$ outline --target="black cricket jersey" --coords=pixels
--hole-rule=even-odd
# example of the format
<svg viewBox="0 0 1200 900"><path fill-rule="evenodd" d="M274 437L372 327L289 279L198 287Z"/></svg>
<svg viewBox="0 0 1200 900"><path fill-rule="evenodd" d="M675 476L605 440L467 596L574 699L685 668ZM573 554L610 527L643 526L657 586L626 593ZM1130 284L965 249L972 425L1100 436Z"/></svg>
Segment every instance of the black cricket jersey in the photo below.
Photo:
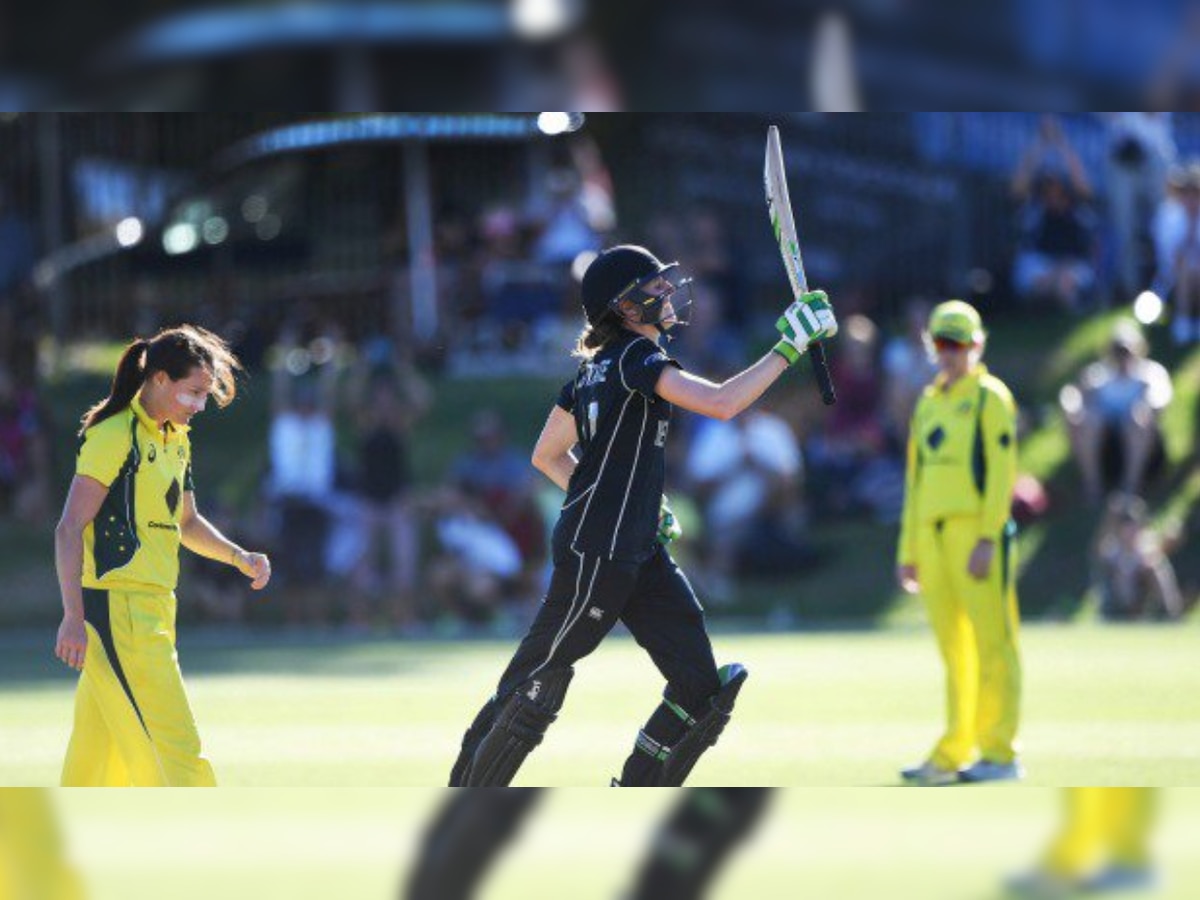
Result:
<svg viewBox="0 0 1200 900"><path fill-rule="evenodd" d="M580 459L568 485L568 492L553 536L556 557L567 550L623 561L641 562L649 558L655 549L658 518L665 473L664 449L673 405L655 394L654 388L665 365L683 368L651 339L627 331L581 364L575 378L562 387L557 404L575 417Z"/></svg>

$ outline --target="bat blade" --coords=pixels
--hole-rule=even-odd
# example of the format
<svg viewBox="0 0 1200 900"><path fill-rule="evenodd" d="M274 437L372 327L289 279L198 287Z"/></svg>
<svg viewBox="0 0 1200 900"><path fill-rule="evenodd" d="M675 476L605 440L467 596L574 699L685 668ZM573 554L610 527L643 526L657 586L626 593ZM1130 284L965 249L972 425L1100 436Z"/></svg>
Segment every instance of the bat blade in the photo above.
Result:
<svg viewBox="0 0 1200 900"><path fill-rule="evenodd" d="M782 148L778 127L771 125L768 132L764 165L764 189L772 228L794 296L798 298L809 289L787 185ZM809 357L824 403L829 406L836 402L836 396L828 368L823 346L820 341L814 341L809 347Z"/></svg>

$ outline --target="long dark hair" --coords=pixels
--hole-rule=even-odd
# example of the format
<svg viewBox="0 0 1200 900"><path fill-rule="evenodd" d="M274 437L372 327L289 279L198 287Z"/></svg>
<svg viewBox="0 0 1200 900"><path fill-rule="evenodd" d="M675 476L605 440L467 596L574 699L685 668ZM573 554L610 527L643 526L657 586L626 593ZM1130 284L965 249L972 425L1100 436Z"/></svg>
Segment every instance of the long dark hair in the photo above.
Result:
<svg viewBox="0 0 1200 900"><path fill-rule="evenodd" d="M594 323L588 323L581 332L577 338L575 346L571 356L583 359L591 359L595 354L624 330L624 319L613 308L607 308Z"/></svg>
<svg viewBox="0 0 1200 900"><path fill-rule="evenodd" d="M213 377L212 395L220 407L226 407L236 397L236 373L242 370L241 364L222 338L198 326L184 325L160 331L153 339L136 339L127 346L118 364L108 396L91 407L82 418L81 435L88 429L128 407L148 377L157 371L164 371L171 380L186 378L196 366L206 369Z"/></svg>

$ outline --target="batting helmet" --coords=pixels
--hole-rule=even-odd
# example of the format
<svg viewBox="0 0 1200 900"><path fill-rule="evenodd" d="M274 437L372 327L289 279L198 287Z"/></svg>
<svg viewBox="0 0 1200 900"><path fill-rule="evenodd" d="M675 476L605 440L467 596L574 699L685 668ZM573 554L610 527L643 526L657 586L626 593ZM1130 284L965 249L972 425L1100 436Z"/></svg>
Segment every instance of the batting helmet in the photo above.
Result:
<svg viewBox="0 0 1200 900"><path fill-rule="evenodd" d="M644 247L633 245L618 245L602 251L585 271L581 284L582 302L588 322L595 323L607 308L613 307L632 292L658 277L678 267L678 262L664 263Z"/></svg>

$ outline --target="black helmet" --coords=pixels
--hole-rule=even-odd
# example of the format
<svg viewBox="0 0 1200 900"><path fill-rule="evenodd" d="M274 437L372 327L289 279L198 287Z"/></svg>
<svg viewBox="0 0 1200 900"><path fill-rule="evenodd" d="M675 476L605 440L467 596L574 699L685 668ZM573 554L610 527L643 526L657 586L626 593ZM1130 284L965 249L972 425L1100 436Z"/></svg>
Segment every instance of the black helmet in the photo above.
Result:
<svg viewBox="0 0 1200 900"><path fill-rule="evenodd" d="M664 263L644 247L633 245L618 245L602 251L585 271L581 284L582 302L588 321L594 324L607 308L614 306L632 290L677 267L678 263Z"/></svg>

